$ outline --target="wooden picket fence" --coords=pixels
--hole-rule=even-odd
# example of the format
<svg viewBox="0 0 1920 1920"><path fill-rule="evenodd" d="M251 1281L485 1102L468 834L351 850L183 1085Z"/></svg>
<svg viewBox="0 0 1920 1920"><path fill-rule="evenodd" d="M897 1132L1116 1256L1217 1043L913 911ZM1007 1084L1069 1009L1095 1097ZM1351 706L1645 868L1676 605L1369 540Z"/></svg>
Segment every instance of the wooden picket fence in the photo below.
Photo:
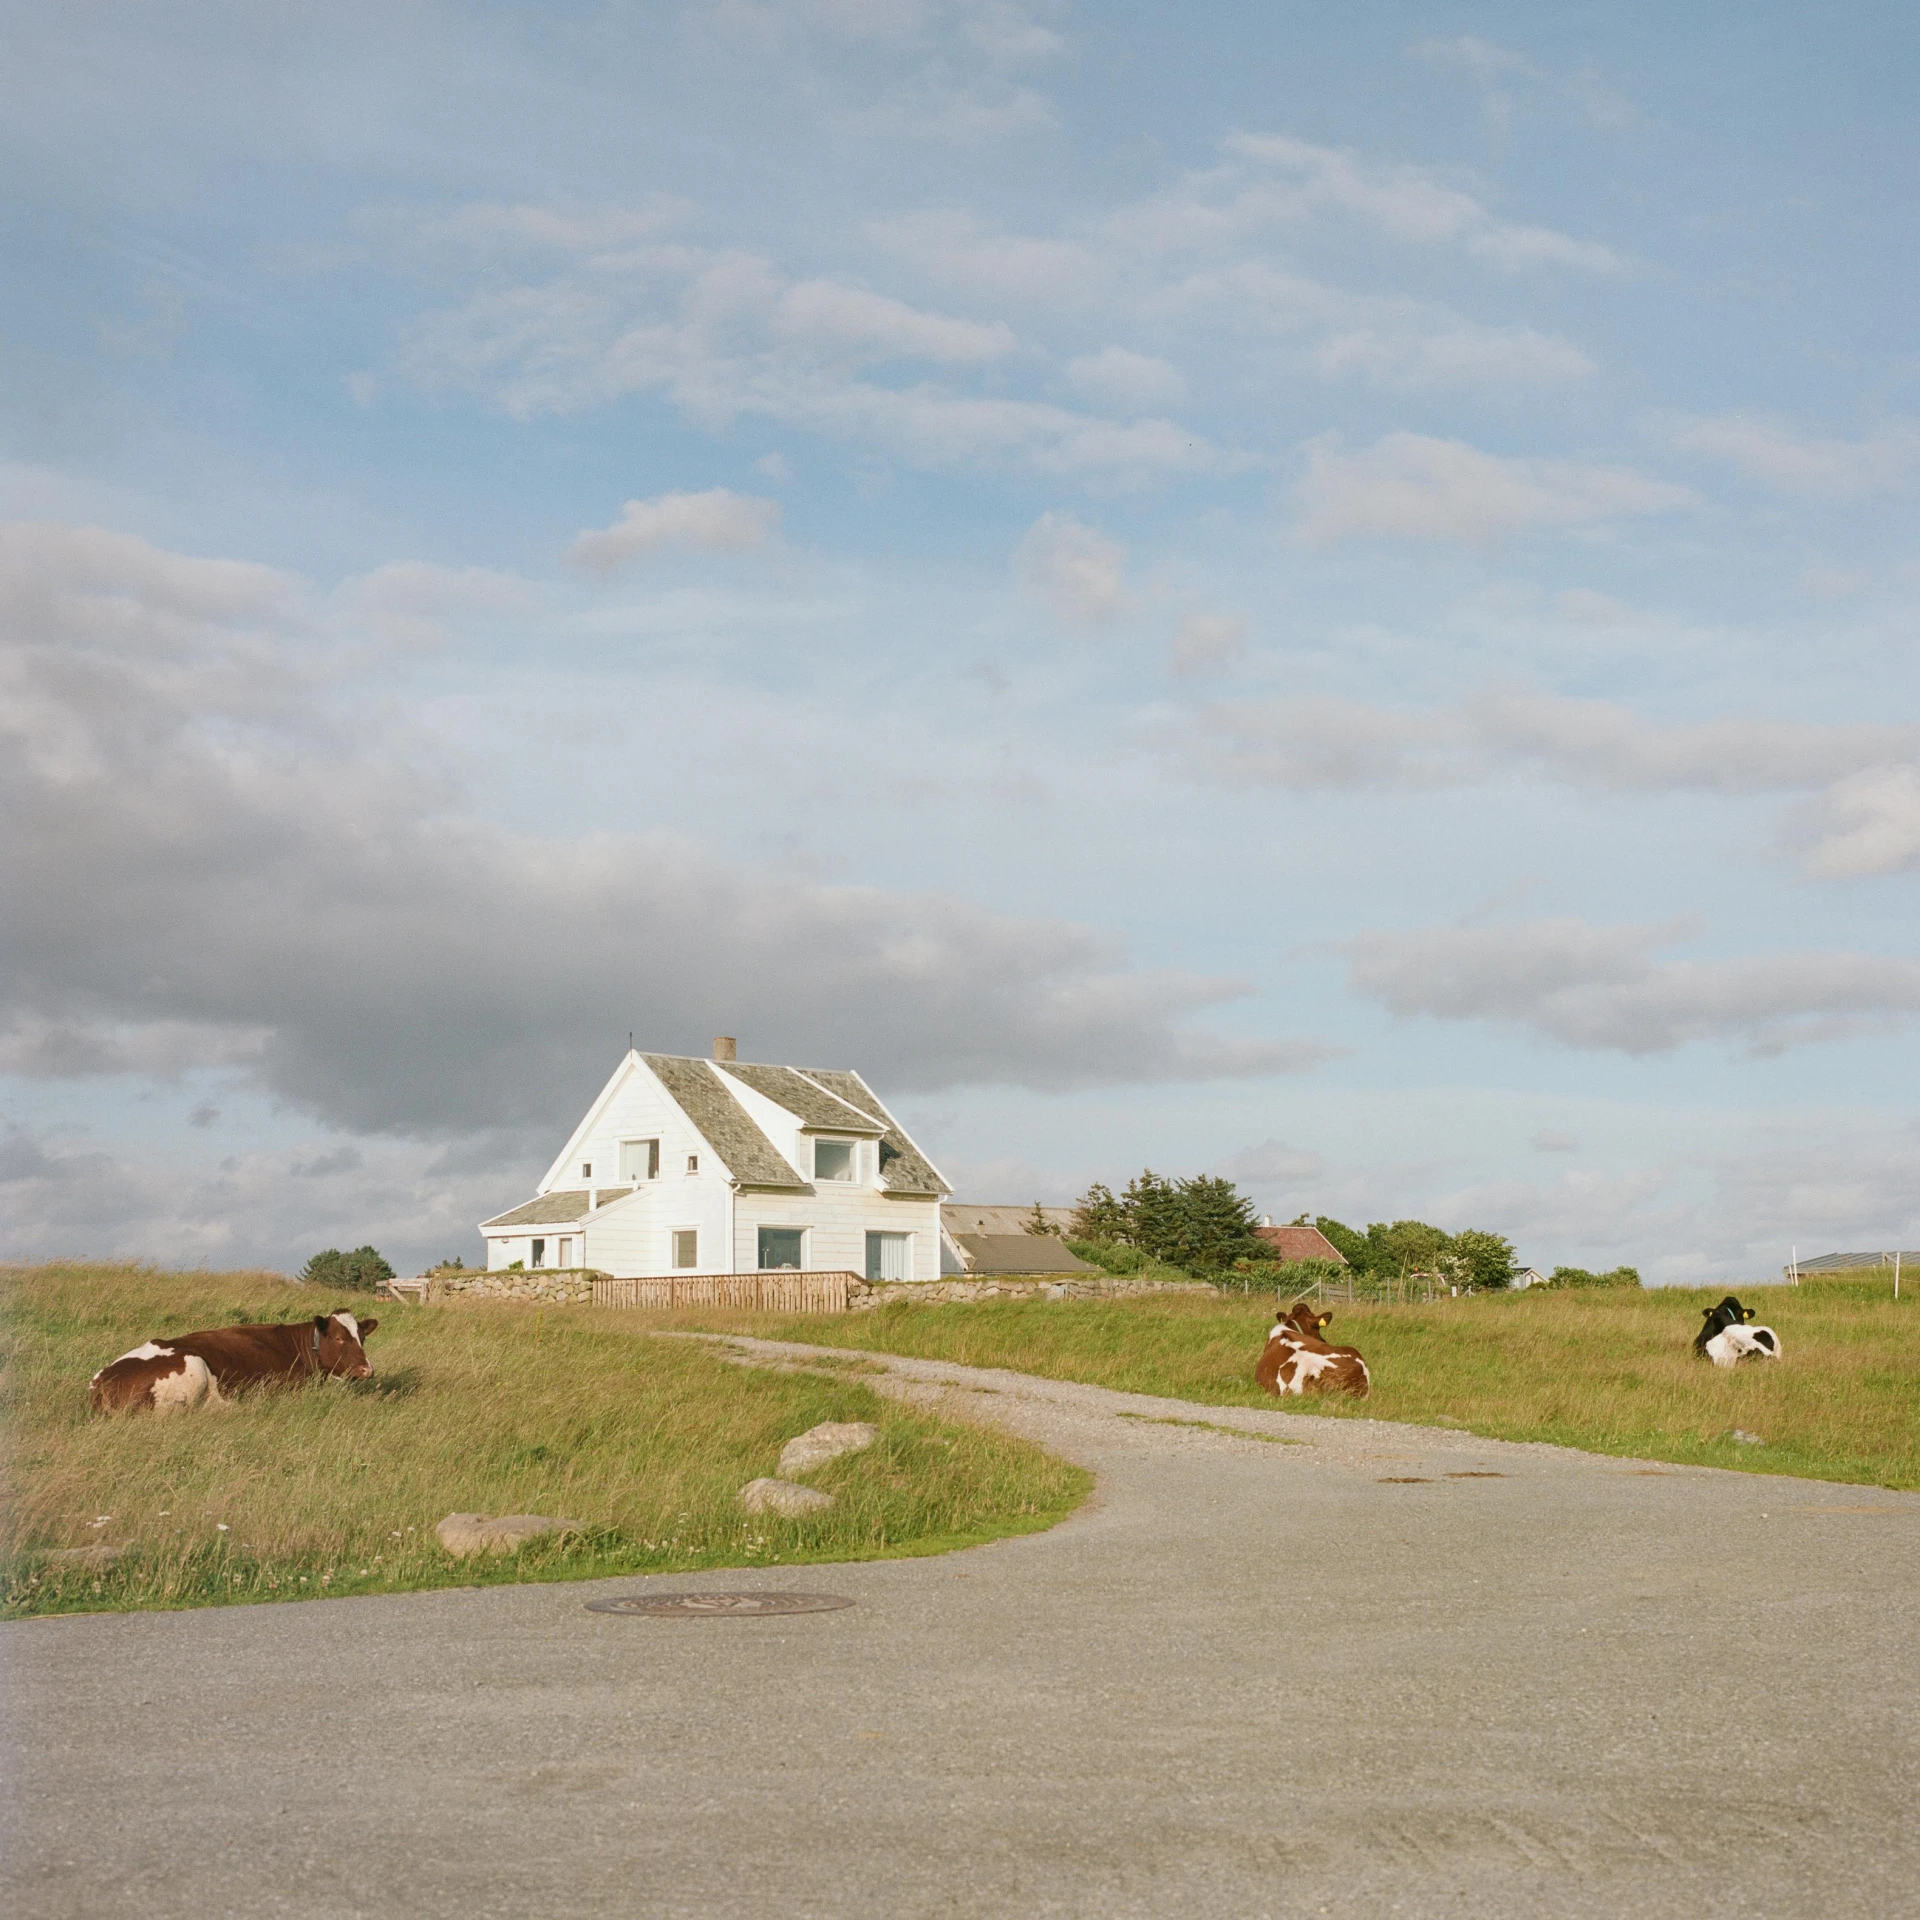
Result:
<svg viewBox="0 0 1920 1920"><path fill-rule="evenodd" d="M664 1309L715 1307L798 1313L846 1312L851 1289L865 1283L851 1271L794 1272L780 1271L711 1275L659 1276L619 1278L598 1276L591 1281L594 1306Z"/></svg>

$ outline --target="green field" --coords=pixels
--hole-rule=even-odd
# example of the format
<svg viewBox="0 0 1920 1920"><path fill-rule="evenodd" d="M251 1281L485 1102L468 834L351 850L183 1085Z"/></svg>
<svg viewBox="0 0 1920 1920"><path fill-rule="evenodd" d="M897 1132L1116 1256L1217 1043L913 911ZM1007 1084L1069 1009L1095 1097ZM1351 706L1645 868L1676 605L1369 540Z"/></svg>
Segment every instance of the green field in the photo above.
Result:
<svg viewBox="0 0 1920 1920"><path fill-rule="evenodd" d="M0 1530L0 1607L10 1614L186 1606L477 1584L928 1553L1052 1524L1085 1497L1087 1475L1014 1438L918 1415L872 1393L857 1377L747 1371L692 1343L637 1337L634 1316L570 1309L371 1307L365 1295L325 1297L267 1274L164 1273L130 1266L0 1267L0 1400L8 1493ZM86 1386L95 1369L152 1335L251 1320L285 1320L339 1305L381 1319L368 1344L375 1379L250 1394L231 1406L163 1416L90 1414ZM860 1419L881 1427L880 1443L807 1477L838 1500L831 1512L798 1521L742 1514L735 1497L746 1480L773 1473L781 1443L820 1421ZM586 1523L586 1535L454 1563L434 1541L433 1525L449 1511L538 1512ZM50 1551L100 1545L120 1550L110 1566L56 1561Z"/></svg>
<svg viewBox="0 0 1920 1920"><path fill-rule="evenodd" d="M1882 1280L1754 1289L1741 1295L1781 1337L1785 1358L1721 1372L1691 1353L1701 1311L1727 1291L1619 1290L1482 1295L1418 1305L1337 1307L1329 1338L1359 1347L1370 1367L1374 1391L1365 1402L1288 1399L1278 1405L1331 1418L1364 1418L1456 1426L1495 1438L1552 1442L1610 1454L1901 1487L1920 1487L1920 1301L1892 1302ZM1000 1367L1210 1404L1275 1406L1251 1378L1272 1315L1270 1303L1220 1295L1155 1295L1135 1301L1006 1301L944 1306L894 1306L852 1317L711 1316L702 1323L765 1335ZM1762 1436L1764 1446L1737 1443L1735 1429Z"/></svg>

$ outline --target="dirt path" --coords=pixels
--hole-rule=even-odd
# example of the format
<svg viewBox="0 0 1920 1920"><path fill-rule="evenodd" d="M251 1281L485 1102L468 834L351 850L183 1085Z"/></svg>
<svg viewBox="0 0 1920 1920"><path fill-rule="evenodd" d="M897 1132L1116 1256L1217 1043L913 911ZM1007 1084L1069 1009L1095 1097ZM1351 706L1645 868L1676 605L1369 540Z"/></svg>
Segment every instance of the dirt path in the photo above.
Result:
<svg viewBox="0 0 1920 1920"><path fill-rule="evenodd" d="M1920 1495L1633 1463L1428 1429L1175 1403L941 1363L873 1356L880 1391L1007 1426L1095 1469L1095 1500L1052 1532L940 1559L11 1624L0 1631L9 1743L9 1904L21 1914L619 1915L1072 1915L1881 1916L1910 1910L1919 1880ZM640 1589L822 1588L856 1598L853 1609L787 1620L673 1622L586 1614L585 1599ZM815 1350L731 1340L743 1364L813 1364Z"/></svg>

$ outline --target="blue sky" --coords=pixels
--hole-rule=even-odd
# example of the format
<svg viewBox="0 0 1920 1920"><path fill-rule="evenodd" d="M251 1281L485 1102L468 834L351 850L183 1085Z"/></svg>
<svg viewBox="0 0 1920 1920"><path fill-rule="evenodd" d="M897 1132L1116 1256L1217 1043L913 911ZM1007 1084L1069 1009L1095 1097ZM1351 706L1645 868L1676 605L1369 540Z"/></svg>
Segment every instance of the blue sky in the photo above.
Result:
<svg viewBox="0 0 1920 1920"><path fill-rule="evenodd" d="M861 1067L970 1199L1057 1200L1139 1169L1230 1172L1268 1209L1495 1227L1535 1264L1632 1262L1661 1280L1754 1279L1800 1252L1914 1241L1920 724L1914 656L1920 361L1913 334L1916 30L1908 10L1725 7L1136 9L892 0L677 8L15 8L0 86L0 639L7 665L0 1181L11 1251L282 1264L370 1239L403 1263L479 1248L473 1222L522 1197L626 1042Z"/></svg>

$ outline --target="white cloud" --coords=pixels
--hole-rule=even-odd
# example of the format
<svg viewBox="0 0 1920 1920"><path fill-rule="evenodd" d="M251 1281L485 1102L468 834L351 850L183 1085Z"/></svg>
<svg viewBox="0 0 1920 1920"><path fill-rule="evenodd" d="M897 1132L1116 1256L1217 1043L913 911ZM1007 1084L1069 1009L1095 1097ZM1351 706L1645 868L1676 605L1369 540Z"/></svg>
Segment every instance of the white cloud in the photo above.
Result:
<svg viewBox="0 0 1920 1920"><path fill-rule="evenodd" d="M1920 1011L1920 963L1901 957L1854 953L1781 953L1714 961L1655 960L1653 950L1676 943L1685 930L1673 925L1596 926L1568 917L1507 926L1375 932L1345 943L1352 989L1402 1017L1489 1021L1521 1028L1568 1046L1645 1055L1668 1052L1695 1041L1727 1039L1761 1055L1905 1021Z"/></svg>
<svg viewBox="0 0 1920 1920"><path fill-rule="evenodd" d="M1127 552L1122 546L1073 519L1050 512L1042 515L1023 539L1013 558L1017 576L1048 603L1057 618L1072 625L1098 625L1115 617L1127 604L1122 586Z"/></svg>
<svg viewBox="0 0 1920 1920"><path fill-rule="evenodd" d="M1622 271L1627 263L1609 248L1549 229L1500 220L1480 200L1422 167L1363 159L1349 151L1322 146L1285 135L1237 134L1225 140L1226 166L1199 175L1119 216L1127 231L1161 246L1186 247L1314 221L1361 226L1395 241L1421 247L1454 247L1487 265L1507 270L1546 265L1604 274Z"/></svg>
<svg viewBox="0 0 1920 1920"><path fill-rule="evenodd" d="M267 569L173 555L98 529L2 527L0 553L0 884L14 924L0 1003L0 1066L22 1074L151 1071L218 1062L249 1084L343 1130L445 1137L578 1109L638 1012L655 1045L693 1051L724 1029L762 1056L853 1061L901 1090L991 1081L1040 1087L1285 1071L1324 1057L1323 1047L1217 1038L1184 1022L1245 990L1234 981L1128 968L1104 936L1068 922L999 915L952 895L821 884L803 870L728 861L673 835L547 840L503 831L475 813L411 731L331 676L336 657L300 584Z"/></svg>
<svg viewBox="0 0 1920 1920"><path fill-rule="evenodd" d="M776 536L782 519L779 503L765 498L739 495L725 488L698 492L672 492L650 500L629 500L613 527L582 532L568 548L567 559L576 566L598 573L612 572L633 559L667 549L740 552L760 547Z"/></svg>
<svg viewBox="0 0 1920 1920"><path fill-rule="evenodd" d="M1136 414L1177 405L1185 396L1187 385L1177 369L1165 360L1136 353L1116 345L1110 345L1095 353L1068 361L1066 372L1073 384L1093 402Z"/></svg>
<svg viewBox="0 0 1920 1920"><path fill-rule="evenodd" d="M1573 461L1495 456L1462 442L1397 431L1361 452L1347 455L1332 436L1308 444L1309 466L1294 492L1304 538L1321 546L1349 537L1456 540L1482 545L1504 534L1533 529L1590 527L1624 517L1672 512L1698 504L1688 489L1649 478L1629 468Z"/></svg>
<svg viewBox="0 0 1920 1920"><path fill-rule="evenodd" d="M1303 790L1331 787L1433 787L1475 783L1521 774L1605 791L1783 793L1830 785L1855 795L1848 805L1865 808L1882 792L1861 769L1897 772L1899 762L1920 758L1920 725L1801 723L1744 717L1680 723L1657 720L1609 701L1489 690L1455 707L1392 709L1327 697L1214 706L1201 710L1187 748L1193 766L1216 775ZM1885 804L1899 816L1897 787L1887 787Z"/></svg>
<svg viewBox="0 0 1920 1920"><path fill-rule="evenodd" d="M772 323L775 334L830 353L848 353L859 359L901 357L962 364L994 359L1013 351L1017 342L1004 322L988 325L916 309L901 301L833 281L815 279L786 288L774 305Z"/></svg>
<svg viewBox="0 0 1920 1920"><path fill-rule="evenodd" d="M1868 765L1835 781L1814 807L1801 835L1809 871L1822 878L1851 879L1906 870L1920 866L1920 767L1910 763Z"/></svg>
<svg viewBox="0 0 1920 1920"><path fill-rule="evenodd" d="M1176 675L1192 675L1216 670L1228 664L1244 649L1247 630L1245 620L1229 615L1191 613L1183 619L1175 635L1170 652L1169 669Z"/></svg>
<svg viewBox="0 0 1920 1920"><path fill-rule="evenodd" d="M452 640L456 623L464 618L525 614L538 603L532 585L515 575L479 567L457 569L420 562L387 564L344 582L333 597L335 605L351 619L364 625L379 644L397 649L431 650Z"/></svg>
<svg viewBox="0 0 1920 1920"><path fill-rule="evenodd" d="M1009 354L1015 342L1010 329L931 311L834 280L791 281L763 256L662 244L603 254L558 248L547 277L502 285L495 277L464 303L423 316L411 328L400 350L399 369L426 390L476 392L519 418L603 408L633 394L655 393L705 428L718 431L744 416L763 418L929 466L1016 464L1051 473L1099 473L1123 478L1214 469L1244 463L1167 419L1146 418L1120 423L1045 402L963 390L928 378L900 385L867 375L871 362L922 361L958 378Z"/></svg>
<svg viewBox="0 0 1920 1920"><path fill-rule="evenodd" d="M1903 486L1920 457L1920 425L1907 421L1891 422L1876 435L1854 441L1798 435L1781 422L1745 413L1685 421L1672 434L1672 445L1683 451L1702 453L1728 462L1748 478L1779 491L1806 498L1847 499Z"/></svg>

